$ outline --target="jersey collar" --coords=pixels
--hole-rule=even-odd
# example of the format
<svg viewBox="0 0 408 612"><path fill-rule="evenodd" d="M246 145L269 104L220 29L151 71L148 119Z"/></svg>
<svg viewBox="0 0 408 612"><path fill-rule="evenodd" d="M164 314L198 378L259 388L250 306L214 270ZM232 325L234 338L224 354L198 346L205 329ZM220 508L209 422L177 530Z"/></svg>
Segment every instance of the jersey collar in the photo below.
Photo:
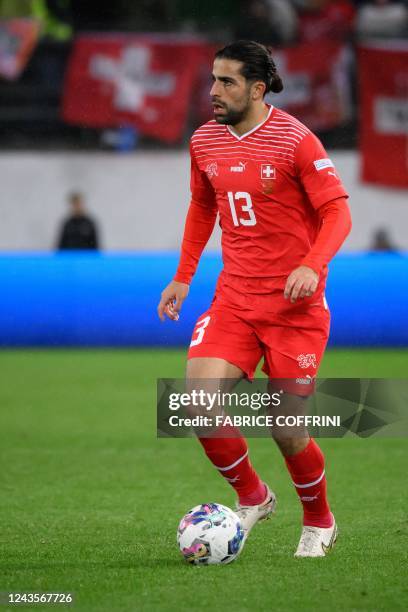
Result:
<svg viewBox="0 0 408 612"><path fill-rule="evenodd" d="M249 135L253 133L261 127L267 122L271 115L273 109L273 105L268 105L270 106L269 111L267 117L253 128L247 132L239 136L233 131L229 125L226 126L230 134L238 140L240 141Z"/></svg>

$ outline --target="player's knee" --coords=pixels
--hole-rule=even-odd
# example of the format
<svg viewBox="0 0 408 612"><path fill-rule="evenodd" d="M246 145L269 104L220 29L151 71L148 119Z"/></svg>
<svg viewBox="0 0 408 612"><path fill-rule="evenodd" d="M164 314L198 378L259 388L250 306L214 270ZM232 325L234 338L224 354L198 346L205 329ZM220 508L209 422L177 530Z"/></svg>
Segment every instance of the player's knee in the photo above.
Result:
<svg viewBox="0 0 408 612"><path fill-rule="evenodd" d="M306 431L298 432L298 436L294 436L292 432L286 432L286 435L282 435L282 433L272 435L281 452L285 456L291 456L296 454L302 451L306 446L309 439Z"/></svg>

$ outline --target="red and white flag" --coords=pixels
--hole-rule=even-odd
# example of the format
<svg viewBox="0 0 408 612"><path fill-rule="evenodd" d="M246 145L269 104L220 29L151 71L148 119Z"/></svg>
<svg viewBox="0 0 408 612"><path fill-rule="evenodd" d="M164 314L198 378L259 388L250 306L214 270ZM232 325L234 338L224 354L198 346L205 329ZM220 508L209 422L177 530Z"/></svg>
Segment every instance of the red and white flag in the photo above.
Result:
<svg viewBox="0 0 408 612"><path fill-rule="evenodd" d="M193 41L182 41L151 36L119 35L82 35L75 42L66 77L63 105L63 117L66 122L94 127L110 127L128 125L136 127L141 133L170 143L178 141L183 135L201 54L202 43Z"/></svg>
<svg viewBox="0 0 408 612"><path fill-rule="evenodd" d="M369 182L398 187L408 187L408 46L406 42L387 41L382 44L374 43L360 48L358 55L360 98L360 146L362 157L362 180Z"/></svg>
<svg viewBox="0 0 408 612"><path fill-rule="evenodd" d="M283 50L277 50L273 55L284 86L282 93L278 94L271 94L268 101L296 116L301 121L314 131L328 130L347 122L351 116L351 97L349 83L348 68L350 61L350 51L343 43L327 41L321 41L310 43L304 43L294 47Z"/></svg>

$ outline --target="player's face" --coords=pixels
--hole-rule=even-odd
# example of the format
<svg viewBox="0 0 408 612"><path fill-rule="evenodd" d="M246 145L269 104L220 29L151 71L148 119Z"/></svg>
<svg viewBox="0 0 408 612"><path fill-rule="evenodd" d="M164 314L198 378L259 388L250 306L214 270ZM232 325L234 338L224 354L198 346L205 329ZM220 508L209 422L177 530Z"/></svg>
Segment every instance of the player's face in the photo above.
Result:
<svg viewBox="0 0 408 612"><path fill-rule="evenodd" d="M237 125L245 119L251 107L252 99L251 92L252 84L247 81L240 71L242 66L242 62L226 59L219 58L214 61L213 71L212 75L213 83L210 93L214 111L214 118L218 123L232 125Z"/></svg>

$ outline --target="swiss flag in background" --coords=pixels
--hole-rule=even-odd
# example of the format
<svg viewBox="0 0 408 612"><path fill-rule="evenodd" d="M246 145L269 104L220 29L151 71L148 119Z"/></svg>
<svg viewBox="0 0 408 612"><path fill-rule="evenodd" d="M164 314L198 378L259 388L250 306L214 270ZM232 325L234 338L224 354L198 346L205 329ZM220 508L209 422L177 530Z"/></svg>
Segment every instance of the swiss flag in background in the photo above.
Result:
<svg viewBox="0 0 408 612"><path fill-rule="evenodd" d="M75 42L67 71L63 103L63 118L66 122L93 127L111 127L131 124L143 134L171 143L180 140L184 131L200 58L203 51L203 44L198 41L170 40L158 37L123 35L82 35Z"/></svg>
<svg viewBox="0 0 408 612"><path fill-rule="evenodd" d="M408 42L388 41L382 44L377 42L359 48L360 121L360 147L362 155L362 180L369 182L398 187L408 187Z"/></svg>

